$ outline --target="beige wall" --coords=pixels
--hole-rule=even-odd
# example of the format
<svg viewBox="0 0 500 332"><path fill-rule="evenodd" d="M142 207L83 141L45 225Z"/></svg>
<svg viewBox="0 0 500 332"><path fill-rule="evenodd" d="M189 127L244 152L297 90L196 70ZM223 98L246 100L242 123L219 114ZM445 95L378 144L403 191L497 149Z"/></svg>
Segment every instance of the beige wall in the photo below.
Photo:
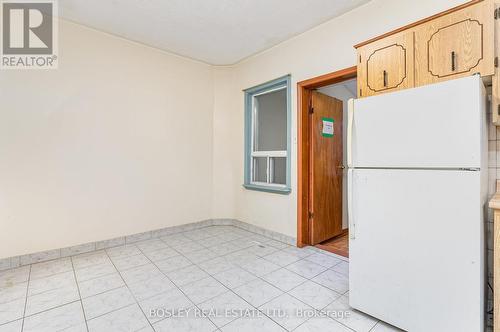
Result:
<svg viewBox="0 0 500 332"><path fill-rule="evenodd" d="M249 223L296 237L296 204L297 198L296 163L296 82L355 65L355 55L354 44L465 2L464 0L424 0L420 1L402 0L373 0L367 4L326 23L232 67L217 68L216 78L214 122L214 182L217 186L214 190L214 217L233 217ZM244 125L243 94L242 90L290 73L292 75L292 194L282 195L245 190L242 186L244 169L243 156L243 131Z"/></svg>
<svg viewBox="0 0 500 332"><path fill-rule="evenodd" d="M361 7L234 66L214 67L172 55L67 22L60 23L60 69L51 71L1 71L0 77L0 258L86 243L211 218L233 218L296 237L296 85L298 81L354 65L355 55L353 44L464 2L464 0L375 0ZM243 190L243 89L286 75L292 74L292 192L289 196Z"/></svg>
<svg viewBox="0 0 500 332"><path fill-rule="evenodd" d="M48 71L0 71L0 258L86 243L210 218L212 189L213 71L210 66L175 56L67 22L60 22L60 69Z"/></svg>

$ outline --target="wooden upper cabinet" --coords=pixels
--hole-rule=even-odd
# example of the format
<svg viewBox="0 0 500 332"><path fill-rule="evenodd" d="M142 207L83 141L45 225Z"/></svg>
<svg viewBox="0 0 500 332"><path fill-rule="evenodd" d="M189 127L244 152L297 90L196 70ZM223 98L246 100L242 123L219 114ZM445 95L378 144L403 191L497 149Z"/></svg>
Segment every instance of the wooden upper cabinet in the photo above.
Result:
<svg viewBox="0 0 500 332"><path fill-rule="evenodd" d="M478 73L484 76L494 75L494 26L493 18L494 6L492 1L484 1L463 9L435 19L415 28L415 81L417 86L438 82L444 80L466 76Z"/></svg>
<svg viewBox="0 0 500 332"><path fill-rule="evenodd" d="M492 78L491 111L492 109L492 121L495 126L500 126L500 69L497 65L495 68L495 73ZM495 57L500 57L500 0L495 2L497 18L494 23L495 39L494 43L494 47ZM496 326L500 327L500 313L498 319L498 324ZM498 307L500 309L500 302ZM500 290L498 292L500 295Z"/></svg>
<svg viewBox="0 0 500 332"><path fill-rule="evenodd" d="M434 83L445 80L472 75L478 73L483 76L493 75L495 71L494 62L494 5L493 0L475 0L386 34L355 46L358 52L358 97L364 97L377 94Z"/></svg>
<svg viewBox="0 0 500 332"><path fill-rule="evenodd" d="M414 86L413 69L413 33L401 33L370 44L363 47L358 50L358 93L362 96L368 96L380 93L398 90Z"/></svg>

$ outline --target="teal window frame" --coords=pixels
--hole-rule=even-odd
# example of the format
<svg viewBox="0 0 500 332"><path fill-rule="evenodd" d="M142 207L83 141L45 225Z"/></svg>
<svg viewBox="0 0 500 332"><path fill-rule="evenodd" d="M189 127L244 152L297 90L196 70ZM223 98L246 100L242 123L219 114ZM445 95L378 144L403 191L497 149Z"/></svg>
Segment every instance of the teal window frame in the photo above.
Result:
<svg viewBox="0 0 500 332"><path fill-rule="evenodd" d="M291 194L291 76L287 75L245 90L244 89L245 99L245 152L244 161L245 165L244 170L244 189L281 194ZM253 97L282 87L286 88L287 120L286 156L286 185L276 185L270 184L264 185L252 183L251 169L252 155L252 143L253 115Z"/></svg>

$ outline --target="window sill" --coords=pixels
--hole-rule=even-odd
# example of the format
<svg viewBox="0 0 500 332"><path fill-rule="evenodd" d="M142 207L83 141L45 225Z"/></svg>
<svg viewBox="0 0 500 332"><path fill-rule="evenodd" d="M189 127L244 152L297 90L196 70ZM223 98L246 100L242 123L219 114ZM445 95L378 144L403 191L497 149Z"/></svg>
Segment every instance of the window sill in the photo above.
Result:
<svg viewBox="0 0 500 332"><path fill-rule="evenodd" d="M253 190L258 191L273 193L287 195L291 193L291 188L285 187L286 188L281 187L263 186L251 184L244 184L243 187L249 190Z"/></svg>

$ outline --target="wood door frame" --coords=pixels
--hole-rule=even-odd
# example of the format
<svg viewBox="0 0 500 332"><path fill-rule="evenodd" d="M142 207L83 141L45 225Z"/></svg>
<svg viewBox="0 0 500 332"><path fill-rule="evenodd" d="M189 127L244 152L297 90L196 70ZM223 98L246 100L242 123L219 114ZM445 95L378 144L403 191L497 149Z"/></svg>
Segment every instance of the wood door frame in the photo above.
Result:
<svg viewBox="0 0 500 332"><path fill-rule="evenodd" d="M308 213L309 209L309 161L310 157L309 142L310 142L309 129L310 120L309 115L309 100L311 91L315 89L355 78L357 77L357 67L353 66L348 68L302 81L297 83L297 94L298 98L297 105L297 136L298 134L297 144L298 148L297 153L298 174L297 181L297 247L303 247L310 244L310 234Z"/></svg>

